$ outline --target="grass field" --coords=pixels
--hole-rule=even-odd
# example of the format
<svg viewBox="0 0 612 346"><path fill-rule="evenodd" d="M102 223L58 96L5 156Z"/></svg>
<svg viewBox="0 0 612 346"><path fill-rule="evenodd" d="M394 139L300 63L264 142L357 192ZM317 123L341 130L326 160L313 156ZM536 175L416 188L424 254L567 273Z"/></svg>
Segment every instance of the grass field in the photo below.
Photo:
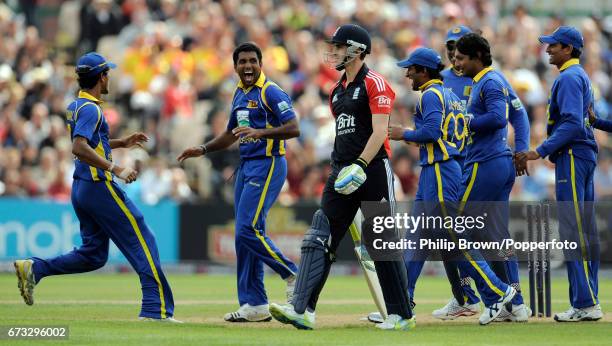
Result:
<svg viewBox="0 0 612 346"><path fill-rule="evenodd" d="M138 322L137 317L139 310L140 291L137 276L133 274L87 274L47 278L35 289L35 306L26 306L19 295L14 275L2 274L0 278L0 326L15 325L68 325L70 329L70 340L56 341L11 340L10 344L63 344L140 345L146 344L251 345L313 345L317 344L356 345L378 345L417 344L440 345L454 344L483 345L547 345L551 344L592 345L612 344L612 315L605 316L603 321L574 324L556 323L550 319L535 319L526 324L496 323L486 326L479 326L476 317L457 321L439 321L431 319L431 311L445 304L449 296L448 284L444 278L423 277L417 288L417 328L409 332L397 332L379 331L370 324L359 319L375 309L363 277L331 277L322 294L317 311L317 329L313 331L299 331L276 322L247 324L232 324L223 322L222 315L237 308L235 282L233 276L189 275L170 275L169 279L173 288L176 305L176 317L187 323L181 325ZM567 281L560 277L553 280L553 312L567 309ZM284 295L284 282L271 275L266 284L271 302L282 302ZM600 281L600 298L604 311L612 304L612 279Z"/></svg>

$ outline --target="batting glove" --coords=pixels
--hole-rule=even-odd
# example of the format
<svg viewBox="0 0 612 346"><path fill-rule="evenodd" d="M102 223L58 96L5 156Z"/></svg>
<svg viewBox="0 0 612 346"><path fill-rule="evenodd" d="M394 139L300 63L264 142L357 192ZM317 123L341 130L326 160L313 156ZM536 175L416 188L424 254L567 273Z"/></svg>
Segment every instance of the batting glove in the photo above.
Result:
<svg viewBox="0 0 612 346"><path fill-rule="evenodd" d="M356 162L350 165L343 168L339 173L334 185L335 190L339 193L346 195L353 193L355 191L366 181L367 177L363 169L367 167L367 163L363 159L359 158Z"/></svg>

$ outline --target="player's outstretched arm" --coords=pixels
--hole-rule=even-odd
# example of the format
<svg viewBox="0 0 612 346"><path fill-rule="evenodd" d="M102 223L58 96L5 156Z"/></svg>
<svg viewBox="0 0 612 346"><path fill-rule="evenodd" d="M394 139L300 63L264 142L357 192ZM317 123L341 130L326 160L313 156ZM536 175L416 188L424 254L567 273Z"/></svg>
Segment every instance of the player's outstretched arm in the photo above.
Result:
<svg viewBox="0 0 612 346"><path fill-rule="evenodd" d="M594 128L607 132L612 132L612 121L598 118L597 117L591 105L588 110L589 114L589 122Z"/></svg>
<svg viewBox="0 0 612 346"><path fill-rule="evenodd" d="M186 159L201 156L211 152L213 152L225 149L235 142L239 137L234 136L231 131L227 130L220 135L214 138L208 142L202 145L188 148L183 151L177 158L177 161L182 162Z"/></svg>
<svg viewBox="0 0 612 346"><path fill-rule="evenodd" d="M131 168L125 168L118 166L102 157L97 154L89 145L86 138L78 136L74 138L72 153L81 161L91 166L107 171L111 172L121 179L129 183L135 181L137 177L137 171Z"/></svg>
<svg viewBox="0 0 612 346"><path fill-rule="evenodd" d="M145 134L141 132L137 132L128 136L118 139L111 139L109 142L111 149L122 148L129 148L133 146L138 146L142 148L143 147L143 143L148 141L149 137Z"/></svg>

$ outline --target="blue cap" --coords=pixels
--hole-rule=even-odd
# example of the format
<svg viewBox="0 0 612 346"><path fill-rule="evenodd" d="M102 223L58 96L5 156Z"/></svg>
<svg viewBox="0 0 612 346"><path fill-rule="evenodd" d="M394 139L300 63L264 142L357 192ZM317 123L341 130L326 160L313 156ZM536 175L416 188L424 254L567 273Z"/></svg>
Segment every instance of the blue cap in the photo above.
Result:
<svg viewBox="0 0 612 346"><path fill-rule="evenodd" d="M432 49L424 47L420 47L413 51L408 58L398 62L397 66L404 68L408 68L409 66L416 65L423 66L429 68L436 69L441 64L442 60L440 56L437 52Z"/></svg>
<svg viewBox="0 0 612 346"><path fill-rule="evenodd" d="M446 42L452 41L456 41L458 40L465 35L472 32L471 29L466 26L462 25L459 25L448 30L446 38Z"/></svg>
<svg viewBox="0 0 612 346"><path fill-rule="evenodd" d="M76 68L76 72L81 75L92 76L96 75L102 72L107 70L116 68L116 64L109 62L101 55L95 52L89 52L79 58Z"/></svg>
<svg viewBox="0 0 612 346"><path fill-rule="evenodd" d="M581 33L576 28L569 26L560 26L550 35L544 35L539 37L539 41L542 43L551 44L562 43L567 45L571 45L579 49L583 47L584 41Z"/></svg>

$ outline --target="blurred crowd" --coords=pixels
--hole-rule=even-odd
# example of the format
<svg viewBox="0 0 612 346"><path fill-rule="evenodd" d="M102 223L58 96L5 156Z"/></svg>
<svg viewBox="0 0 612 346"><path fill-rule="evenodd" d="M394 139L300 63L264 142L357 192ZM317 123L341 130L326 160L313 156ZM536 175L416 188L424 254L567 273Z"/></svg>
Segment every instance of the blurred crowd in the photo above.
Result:
<svg viewBox="0 0 612 346"><path fill-rule="evenodd" d="M281 203L288 204L304 201L318 201L329 172L328 162L334 139L334 121L328 109L328 91L340 73L321 64L325 41L341 23L356 22L371 32L373 49L366 63L391 81L397 97L391 121L410 126L418 94L412 91L403 73L394 63L422 44L432 47L445 56L444 41L447 30L456 24L465 24L481 32L491 42L495 67L503 71L519 94L529 113L533 148L545 138L546 102L550 85L558 72L550 64L538 37L564 23L578 26L584 35L585 47L581 61L591 78L596 95L596 112L602 118L612 117L612 17L593 16L565 18L560 11L544 17L531 17L528 7L518 6L503 17L494 2L482 0L433 1L351 0L288 1L134 0L112 1L108 0L58 2L57 32L49 39L36 19L36 1L15 1L0 5L0 195L69 200L73 166L70 141L64 123L65 106L76 96L77 88L73 64L81 53L96 50L120 66L110 74L111 90L103 107L114 138L136 131L145 131L151 138L144 150L115 150L114 161L138 167L140 179L126 188L130 197L152 205L162 200L225 199L231 202L233 195L232 179L239 161L237 147L196 160L188 160L182 168L177 165L175 157L184 147L200 144L225 130L231 98L237 82L231 57L234 46L245 41L255 41L263 50L263 71L291 96L300 119L301 137L288 142L288 177L280 197ZM531 176L518 178L512 194L513 200L538 200L554 198L554 168L548 161L539 160L530 165ZM393 142L393 161L398 199L413 199L418 179L417 148ZM595 180L598 199L612 197L612 160L608 134L596 130L600 153Z"/></svg>

